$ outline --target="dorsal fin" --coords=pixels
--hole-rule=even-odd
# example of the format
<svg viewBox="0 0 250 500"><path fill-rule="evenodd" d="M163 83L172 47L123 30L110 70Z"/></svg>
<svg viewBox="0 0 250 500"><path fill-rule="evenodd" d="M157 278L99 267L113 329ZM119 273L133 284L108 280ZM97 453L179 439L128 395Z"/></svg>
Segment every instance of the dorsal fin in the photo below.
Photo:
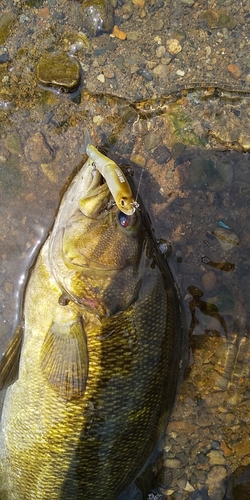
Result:
<svg viewBox="0 0 250 500"><path fill-rule="evenodd" d="M62 324L55 322L52 323L45 338L41 351L40 361L42 370L49 383L53 388L57 392L63 397L68 400L82 396L85 391L88 373L88 359L87 340L81 316L72 321L66 324Z"/></svg>
<svg viewBox="0 0 250 500"><path fill-rule="evenodd" d="M22 326L18 326L15 331L13 336L8 343L5 351L0 361L0 390L7 388L10 385L18 378L19 364L23 334L23 330Z"/></svg>

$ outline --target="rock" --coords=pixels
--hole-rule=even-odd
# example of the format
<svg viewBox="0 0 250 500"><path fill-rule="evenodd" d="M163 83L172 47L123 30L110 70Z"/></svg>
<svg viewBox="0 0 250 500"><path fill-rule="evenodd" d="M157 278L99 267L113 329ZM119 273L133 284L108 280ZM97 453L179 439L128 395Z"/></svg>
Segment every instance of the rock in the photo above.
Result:
<svg viewBox="0 0 250 500"><path fill-rule="evenodd" d="M174 468L179 468L181 465L181 461L178 459L174 458L172 459L166 459L164 462L165 466L171 468L176 469Z"/></svg>
<svg viewBox="0 0 250 500"><path fill-rule="evenodd" d="M24 0L24 4L28 5L30 7L34 7L38 8L41 7L45 0Z"/></svg>
<svg viewBox="0 0 250 500"><path fill-rule="evenodd" d="M154 148L159 144L160 140L160 139L159 135L152 131L153 132L149 132L145 138L145 148L146 150L150 150Z"/></svg>
<svg viewBox="0 0 250 500"><path fill-rule="evenodd" d="M159 165L166 163L170 160L171 156L171 154L169 150L166 146L162 145L160 145L155 148L153 152L153 156Z"/></svg>
<svg viewBox="0 0 250 500"><path fill-rule="evenodd" d="M110 0L83 0L82 5L82 11L83 27L87 29L92 36L96 36L104 32L111 33L114 26L114 10Z"/></svg>
<svg viewBox="0 0 250 500"><path fill-rule="evenodd" d="M164 64L158 64L152 71L154 74L156 76L163 79L166 78L166 65Z"/></svg>
<svg viewBox="0 0 250 500"><path fill-rule="evenodd" d="M180 69L179 68L176 72L177 75L180 76L184 76L185 75L185 71Z"/></svg>
<svg viewBox="0 0 250 500"><path fill-rule="evenodd" d="M226 10L222 9L210 9L205 11L204 16L207 23L210 28L226 28L229 30L233 30L235 27L237 22L235 16L228 14Z"/></svg>
<svg viewBox="0 0 250 500"><path fill-rule="evenodd" d="M37 79L38 83L44 86L49 87L53 87L57 88L62 89L66 92L71 92L77 89L80 83L80 66L77 60L73 57L63 52L55 52L53 53L46 53L41 57L37 66Z"/></svg>
<svg viewBox="0 0 250 500"><path fill-rule="evenodd" d="M24 188L22 180L22 176L20 174L20 169L19 158L15 156L16 157L11 157L4 162L0 162L0 190L1 200L4 196L11 197L15 196L19 191L23 191Z"/></svg>
<svg viewBox="0 0 250 500"><path fill-rule="evenodd" d="M119 29L119 27L115 25L113 29L113 32L112 32L115 37L121 40L125 40L127 37L127 33L124 31Z"/></svg>
<svg viewBox="0 0 250 500"><path fill-rule="evenodd" d="M0 45L1 45L5 42L9 35L12 27L14 23L15 19L15 15L13 13L9 12L6 12L2 14L0 18Z"/></svg>
<svg viewBox="0 0 250 500"><path fill-rule="evenodd" d="M29 138L26 142L24 149L26 159L30 162L46 163L50 163L54 157L53 152L42 133L37 132Z"/></svg>
<svg viewBox="0 0 250 500"><path fill-rule="evenodd" d="M22 149L20 137L18 133L17 132L13 132L9 134L8 134L5 140L5 146L8 150L9 151L14 154L21 154Z"/></svg>
<svg viewBox="0 0 250 500"><path fill-rule="evenodd" d="M227 471L226 468L221 465L215 465L210 471L208 474L206 484L207 482L208 488L208 492L211 498L215 499L213 500L218 500L223 498L225 493L225 479L227 475Z"/></svg>
<svg viewBox="0 0 250 500"><path fill-rule="evenodd" d="M239 79L242 75L242 70L237 65L233 64L229 64L227 67L227 69L231 76L235 79Z"/></svg>
<svg viewBox="0 0 250 500"><path fill-rule="evenodd" d="M216 285L217 281L216 274L213 272L215 271L209 271L205 273L204 273L202 277L202 282L203 286L206 291L211 291Z"/></svg>
<svg viewBox="0 0 250 500"><path fill-rule="evenodd" d="M216 237L223 251L227 252L239 245L239 237L234 233L228 230L221 227L217 227L213 232L213 233Z"/></svg>
<svg viewBox="0 0 250 500"><path fill-rule="evenodd" d="M2 64L6 63L9 59L9 55L8 51L0 51L0 64Z"/></svg>
<svg viewBox="0 0 250 500"><path fill-rule="evenodd" d="M145 0L132 0L132 3L138 7L140 8L144 8L145 6Z"/></svg>
<svg viewBox="0 0 250 500"><path fill-rule="evenodd" d="M182 47L180 43L177 39L169 39L166 44L167 48L170 53L171 54L175 55L182 51Z"/></svg>
<svg viewBox="0 0 250 500"><path fill-rule="evenodd" d="M157 47L156 50L156 57L159 58L160 58L164 56L166 52L166 48L162 45L161 45Z"/></svg>
<svg viewBox="0 0 250 500"><path fill-rule="evenodd" d="M174 179L177 186L180 187L184 185L188 182L189 178L189 172L186 164L184 163L182 164L177 166L174 171Z"/></svg>
<svg viewBox="0 0 250 500"><path fill-rule="evenodd" d="M223 455L222 451L216 450L212 450L206 455L209 457L211 465L221 465L225 464L225 459Z"/></svg>
<svg viewBox="0 0 250 500"><path fill-rule="evenodd" d="M190 7L194 5L195 1L196 0L181 0L181 4L182 3L189 6Z"/></svg>

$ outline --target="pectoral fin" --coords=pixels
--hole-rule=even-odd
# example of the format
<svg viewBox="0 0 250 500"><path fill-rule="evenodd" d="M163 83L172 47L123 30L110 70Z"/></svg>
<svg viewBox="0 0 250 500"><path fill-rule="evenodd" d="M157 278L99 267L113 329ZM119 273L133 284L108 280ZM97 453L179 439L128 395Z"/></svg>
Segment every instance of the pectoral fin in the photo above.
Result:
<svg viewBox="0 0 250 500"><path fill-rule="evenodd" d="M45 376L52 387L56 391L63 397L68 400L82 396L85 391L88 373L88 360L87 341L82 319L79 317L74 321L64 324L53 322L45 338L41 353L41 367Z"/></svg>
<svg viewBox="0 0 250 500"><path fill-rule="evenodd" d="M5 351L0 361L0 390L7 388L10 385L17 379L18 375L20 355L21 351L21 347L23 336L23 328L18 325L13 336L8 343Z"/></svg>

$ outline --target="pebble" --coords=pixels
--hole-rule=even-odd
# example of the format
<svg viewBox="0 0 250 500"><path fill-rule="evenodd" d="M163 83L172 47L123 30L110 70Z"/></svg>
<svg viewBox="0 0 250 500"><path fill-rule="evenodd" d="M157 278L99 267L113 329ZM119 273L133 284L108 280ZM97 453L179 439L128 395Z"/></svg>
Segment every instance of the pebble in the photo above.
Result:
<svg viewBox="0 0 250 500"><path fill-rule="evenodd" d="M115 25L113 29L112 34L117 38L121 40L126 40L127 36L127 33L125 31L121 30L120 29L119 27Z"/></svg>
<svg viewBox="0 0 250 500"><path fill-rule="evenodd" d="M132 3L138 7L140 8L144 8L145 6L145 4L146 0L132 0Z"/></svg>
<svg viewBox="0 0 250 500"><path fill-rule="evenodd" d="M108 68L104 68L103 71L104 77L110 79L114 78L115 76L115 75L114 71Z"/></svg>
<svg viewBox="0 0 250 500"><path fill-rule="evenodd" d="M164 56L166 52L166 50L164 46L161 45L157 47L156 52L156 57L160 58Z"/></svg>
<svg viewBox="0 0 250 500"><path fill-rule="evenodd" d="M202 277L202 284L204 288L206 291L210 291L216 286L217 280L216 275L214 271L209 271L205 273L204 273Z"/></svg>
<svg viewBox="0 0 250 500"><path fill-rule="evenodd" d="M242 75L242 70L237 65L233 64L229 64L227 67L227 69L231 76L235 79L240 79Z"/></svg>
<svg viewBox="0 0 250 500"><path fill-rule="evenodd" d="M14 154L20 154L22 150L21 140L19 135L17 132L13 132L13 133L8 134L5 140L5 146L7 149L9 151Z"/></svg>
<svg viewBox="0 0 250 500"><path fill-rule="evenodd" d="M209 27L212 28L225 28L229 30L233 30L235 27L237 22L235 16L231 15L233 14L228 14L228 12L224 9L209 9L205 11L204 16Z"/></svg>
<svg viewBox="0 0 250 500"><path fill-rule="evenodd" d="M166 45L168 50L172 55L176 55L182 51L182 47L180 43L177 39L171 39L167 41Z"/></svg>
<svg viewBox="0 0 250 500"><path fill-rule="evenodd" d="M49 87L53 87L57 88L62 89L67 92L71 92L75 90L79 86L80 82L80 66L76 58L68 55L66 52L59 52L47 53L41 57L37 66L37 79L38 83L44 86Z"/></svg>
<svg viewBox="0 0 250 500"><path fill-rule="evenodd" d="M212 450L206 455L209 457L211 465L221 465L225 464L225 459L223 455L222 451L216 450Z"/></svg>
<svg viewBox="0 0 250 500"><path fill-rule="evenodd" d="M183 77L185 75L185 71L180 69L179 68L176 72L177 75Z"/></svg>
<svg viewBox="0 0 250 500"><path fill-rule="evenodd" d="M157 163L161 165L166 163L170 160L171 156L170 150L165 146L164 145L160 145L155 148L153 152L153 156Z"/></svg>
<svg viewBox="0 0 250 500"><path fill-rule="evenodd" d="M159 135L154 132L149 132L145 138L145 143L144 141L145 148L146 150L150 150L154 148L159 144L160 140L160 139Z"/></svg>
<svg viewBox="0 0 250 500"><path fill-rule="evenodd" d="M13 13L9 12L4 12L0 17L0 45L4 43L8 37L15 20L15 16Z"/></svg>
<svg viewBox="0 0 250 500"><path fill-rule="evenodd" d="M184 490L191 493L195 491L194 488L190 483L190 482L187 481L186 485L185 486Z"/></svg>
<svg viewBox="0 0 250 500"><path fill-rule="evenodd" d="M24 149L26 159L30 162L45 163L49 163L53 160L54 156L53 152L42 133L37 132L33 135L27 139Z"/></svg>
<svg viewBox="0 0 250 500"><path fill-rule="evenodd" d="M223 498L225 491L224 481L227 475L227 471L226 468L221 465L215 465L210 471L208 474L207 478L206 483L208 486L208 491L210 496L215 500L220 500ZM219 494L224 491L224 493L219 497L215 497L216 490L220 489Z"/></svg>
<svg viewBox="0 0 250 500"><path fill-rule="evenodd" d="M106 82L105 81L105 77L103 73L101 73L97 76L97 80L101 82L102 83Z"/></svg>
<svg viewBox="0 0 250 500"><path fill-rule="evenodd" d="M153 67L152 73L153 71L154 75L158 76L160 78L164 79L166 75L166 64L161 64L157 65L154 69Z"/></svg>
<svg viewBox="0 0 250 500"><path fill-rule="evenodd" d="M173 459L167 459L164 461L164 465L167 467L175 469L175 468L179 468L181 465L181 461L179 459L175 458Z"/></svg>
<svg viewBox="0 0 250 500"><path fill-rule="evenodd" d="M6 63L9 59L9 53L6 51L2 51L4 52L0 52L0 64Z"/></svg>
<svg viewBox="0 0 250 500"><path fill-rule="evenodd" d="M113 29L114 25L114 10L112 4L109 0L83 0L81 6L82 4L82 13L83 27L89 31L92 36L96 36L101 34L105 32L107 33L111 33Z"/></svg>

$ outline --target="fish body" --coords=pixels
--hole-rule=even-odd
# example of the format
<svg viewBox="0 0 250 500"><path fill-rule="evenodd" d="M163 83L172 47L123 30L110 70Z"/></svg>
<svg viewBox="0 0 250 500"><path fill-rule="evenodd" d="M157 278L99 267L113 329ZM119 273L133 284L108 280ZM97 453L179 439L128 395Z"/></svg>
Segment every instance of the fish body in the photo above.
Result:
<svg viewBox="0 0 250 500"><path fill-rule="evenodd" d="M180 354L181 336L179 304L172 276L166 263L159 252L151 230L148 216L144 213L142 205L130 216L122 213L114 203L108 185L102 182L100 172L93 168L93 162L89 157L65 194L52 231L41 250L26 287L23 316L23 337L18 378L7 390L0 427L0 500L116 500L136 478L149 459L163 431L174 400ZM0 364L0 385L6 385L19 355L21 329L7 349Z"/></svg>

